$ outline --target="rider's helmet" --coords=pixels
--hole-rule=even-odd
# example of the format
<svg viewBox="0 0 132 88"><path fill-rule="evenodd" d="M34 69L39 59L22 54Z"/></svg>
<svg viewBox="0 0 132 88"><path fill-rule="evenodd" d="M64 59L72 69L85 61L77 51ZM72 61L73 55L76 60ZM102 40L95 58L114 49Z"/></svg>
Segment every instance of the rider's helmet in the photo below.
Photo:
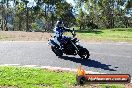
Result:
<svg viewBox="0 0 132 88"><path fill-rule="evenodd" d="M64 27L64 25L63 21L59 21L61 20L57 21L56 26L57 27Z"/></svg>

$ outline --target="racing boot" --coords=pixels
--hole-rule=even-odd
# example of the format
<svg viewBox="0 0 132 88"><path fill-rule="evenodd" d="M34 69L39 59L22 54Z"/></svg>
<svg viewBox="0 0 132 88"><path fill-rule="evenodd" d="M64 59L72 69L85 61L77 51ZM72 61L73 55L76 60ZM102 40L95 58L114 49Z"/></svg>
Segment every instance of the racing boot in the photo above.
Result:
<svg viewBox="0 0 132 88"><path fill-rule="evenodd" d="M62 44L60 44L60 49L63 50L64 49L64 45Z"/></svg>

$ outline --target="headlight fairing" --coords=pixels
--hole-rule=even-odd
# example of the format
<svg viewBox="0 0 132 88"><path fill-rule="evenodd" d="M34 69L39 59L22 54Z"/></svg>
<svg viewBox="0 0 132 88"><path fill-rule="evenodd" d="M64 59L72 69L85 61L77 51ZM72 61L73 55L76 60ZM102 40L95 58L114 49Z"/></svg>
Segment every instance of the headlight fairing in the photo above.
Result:
<svg viewBox="0 0 132 88"><path fill-rule="evenodd" d="M78 42L76 42L76 45L80 45L80 43Z"/></svg>

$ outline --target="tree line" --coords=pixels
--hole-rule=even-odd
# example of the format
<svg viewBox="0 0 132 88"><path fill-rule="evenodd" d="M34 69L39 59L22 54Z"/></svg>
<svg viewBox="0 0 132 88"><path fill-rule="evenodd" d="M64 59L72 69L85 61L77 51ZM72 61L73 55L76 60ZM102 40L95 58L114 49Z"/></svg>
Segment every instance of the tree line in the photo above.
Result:
<svg viewBox="0 0 132 88"><path fill-rule="evenodd" d="M76 26L80 28L82 30L87 29L89 30L103 28L125 28L132 27L132 1L130 0L74 0L75 6L67 2L65 1L67 0L34 0L36 4L37 5L30 4L31 6L29 7L29 1L27 0L1 0L0 5L0 26L1 30L5 30L6 31L10 30L17 31L27 31L38 30L49 31L53 29L55 22L59 19L60 19L64 20L64 24L68 27Z"/></svg>
<svg viewBox="0 0 132 88"><path fill-rule="evenodd" d="M77 4L76 8L77 7L79 11L79 17L78 15L77 20L80 25L80 29L83 29L88 27L89 28L120 28L118 27L123 28L132 27L132 0L75 0ZM84 25L81 24L86 24Z"/></svg>

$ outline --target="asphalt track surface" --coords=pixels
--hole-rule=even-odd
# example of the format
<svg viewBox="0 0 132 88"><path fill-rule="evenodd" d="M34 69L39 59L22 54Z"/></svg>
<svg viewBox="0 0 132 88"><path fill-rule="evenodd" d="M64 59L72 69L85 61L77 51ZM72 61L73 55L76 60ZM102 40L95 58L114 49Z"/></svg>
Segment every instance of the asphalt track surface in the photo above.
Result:
<svg viewBox="0 0 132 88"><path fill-rule="evenodd" d="M76 69L77 67L81 65L88 71L98 72L103 73L117 73L128 74L132 75L132 44L124 43L82 43L83 46L87 48L90 52L91 55L89 59L87 60L81 60L79 56L65 55L63 57L59 58L51 51L50 46L48 46L47 42L28 42L20 41L22 42L1 41L0 44L0 65L9 64L18 64L23 66L24 65L28 65L47 66L52 66L59 67Z"/></svg>

